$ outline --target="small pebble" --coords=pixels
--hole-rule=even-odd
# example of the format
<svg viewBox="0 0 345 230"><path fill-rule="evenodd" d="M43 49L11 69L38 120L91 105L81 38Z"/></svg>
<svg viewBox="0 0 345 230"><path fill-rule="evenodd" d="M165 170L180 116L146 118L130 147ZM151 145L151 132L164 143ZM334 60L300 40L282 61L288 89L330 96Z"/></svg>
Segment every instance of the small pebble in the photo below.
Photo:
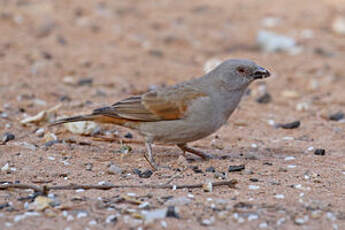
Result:
<svg viewBox="0 0 345 230"><path fill-rule="evenodd" d="M206 172L210 172L214 173L215 172L215 168L211 166L211 167L206 168L205 172L206 170Z"/></svg>
<svg viewBox="0 0 345 230"><path fill-rule="evenodd" d="M292 156L288 156L284 158L285 161L289 161L297 159L296 158Z"/></svg>
<svg viewBox="0 0 345 230"><path fill-rule="evenodd" d="M123 137L130 139L134 138L133 137L133 135L129 132Z"/></svg>
<svg viewBox="0 0 345 230"><path fill-rule="evenodd" d="M143 172L144 173L139 174L139 177L144 178L150 178L152 176L153 172L150 170L148 169Z"/></svg>
<svg viewBox="0 0 345 230"><path fill-rule="evenodd" d="M81 78L83 79L79 79L78 83L76 84L80 86L86 86L84 85L91 86L93 82L93 79L91 78Z"/></svg>
<svg viewBox="0 0 345 230"><path fill-rule="evenodd" d="M291 169L292 168L296 168L298 166L294 165L289 165L286 167Z"/></svg>
<svg viewBox="0 0 345 230"><path fill-rule="evenodd" d="M345 114L342 112L337 112L337 113L329 115L329 120L333 121L337 121L341 120L345 118Z"/></svg>
<svg viewBox="0 0 345 230"><path fill-rule="evenodd" d="M123 170L119 167L113 164L109 164L111 165L107 168L107 173L113 175L118 174L122 174Z"/></svg>
<svg viewBox="0 0 345 230"><path fill-rule="evenodd" d="M192 169L194 172L195 173L203 173L203 171L199 168L197 167L199 166L193 166Z"/></svg>
<svg viewBox="0 0 345 230"><path fill-rule="evenodd" d="M315 147L311 146L307 148L307 151L313 151L315 149L313 148Z"/></svg>
<svg viewBox="0 0 345 230"><path fill-rule="evenodd" d="M262 104L267 104L271 102L272 100L272 99L271 95L267 92L257 98L256 101L257 103Z"/></svg>
<svg viewBox="0 0 345 230"><path fill-rule="evenodd" d="M232 172L241 171L245 169L245 165L236 165L238 166L235 165L233 166L229 166L228 171L228 172Z"/></svg>
<svg viewBox="0 0 345 230"><path fill-rule="evenodd" d="M86 163L85 165L85 169L88 171L92 171L93 165L92 163Z"/></svg>
<svg viewBox="0 0 345 230"><path fill-rule="evenodd" d="M258 182L260 180L256 178L250 178L249 180L252 182Z"/></svg>
<svg viewBox="0 0 345 230"><path fill-rule="evenodd" d="M148 169L143 172L140 170L136 168L134 170L133 168L133 173L136 174L141 178L149 178L151 177L153 173L152 171Z"/></svg>
<svg viewBox="0 0 345 230"><path fill-rule="evenodd" d="M3 136L2 140L2 144L8 143L7 142L15 139L15 135L11 133L7 133L7 131Z"/></svg>
<svg viewBox="0 0 345 230"><path fill-rule="evenodd" d="M180 218L177 212L176 213L176 208L173 206L168 206L166 214L166 217L170 217L178 219Z"/></svg>
<svg viewBox="0 0 345 230"><path fill-rule="evenodd" d="M285 129L294 129L299 127L301 123L299 122L301 121L294 121L294 122L283 124L278 124L277 127Z"/></svg>
<svg viewBox="0 0 345 230"><path fill-rule="evenodd" d="M274 194L274 198L279 199L284 199L285 198L284 194L276 194L275 196Z"/></svg>
<svg viewBox="0 0 345 230"><path fill-rule="evenodd" d="M247 187L251 190L258 190L260 187L261 186L255 185L250 185Z"/></svg>
<svg viewBox="0 0 345 230"><path fill-rule="evenodd" d="M326 153L325 149L315 149L314 154L316 155L320 155L321 156L325 155L325 151Z"/></svg>

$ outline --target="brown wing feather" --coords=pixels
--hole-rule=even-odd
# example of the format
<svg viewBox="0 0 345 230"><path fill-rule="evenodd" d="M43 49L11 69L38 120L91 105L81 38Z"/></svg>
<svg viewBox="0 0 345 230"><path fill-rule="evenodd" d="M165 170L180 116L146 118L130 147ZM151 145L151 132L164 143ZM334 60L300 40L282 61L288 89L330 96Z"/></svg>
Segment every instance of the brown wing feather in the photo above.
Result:
<svg viewBox="0 0 345 230"><path fill-rule="evenodd" d="M206 96L206 94L191 88L183 88L183 90L180 88L174 88L173 88L148 92L141 96L138 96L127 98L116 103L109 107L100 108L93 111L93 114L100 114L113 117L120 118L124 118L129 120L142 121L151 121L170 120L181 119L184 115L190 102L191 101L197 98Z"/></svg>

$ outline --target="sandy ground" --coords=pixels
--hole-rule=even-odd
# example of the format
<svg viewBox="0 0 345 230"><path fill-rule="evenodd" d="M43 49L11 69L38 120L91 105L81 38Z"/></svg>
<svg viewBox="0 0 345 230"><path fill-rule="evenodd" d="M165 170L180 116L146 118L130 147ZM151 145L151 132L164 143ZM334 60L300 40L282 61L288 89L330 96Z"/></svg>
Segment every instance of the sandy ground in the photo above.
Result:
<svg viewBox="0 0 345 230"><path fill-rule="evenodd" d="M105 1L93 0L67 1L39 0L35 1L1 0L0 5L0 130L1 139L7 133L15 134L15 138L0 146L0 184L17 183L43 185L91 184L106 183L126 185L149 184L169 184L174 185L204 183L237 179L236 189L225 186L214 187L210 193L199 189L160 189L126 188L107 190L68 190L50 191L47 199L29 190L13 189L0 191L0 229L163 229L345 229L345 122L326 119L331 114L345 111L345 36L335 32L332 27L334 20L345 15L345 0L303 1L250 0L180 1ZM191 144L221 158L204 161L191 157L187 161L180 157L180 152L175 146L154 146L156 161L171 167L153 173L149 178L143 178L134 173L133 169L148 170L149 166L142 156L145 150L143 144L100 141L91 136L72 134L63 127L47 128L47 123L21 125L20 120L61 104L56 116L79 114L112 103L128 96L144 92L151 88L172 84L202 75L204 64L214 58L222 60L229 58L249 58L272 71L272 78L253 84L226 126L213 135ZM294 38L300 48L295 52L264 52L256 46L256 37L259 30L267 30ZM101 126L98 136L116 136L118 140L135 142L142 140L135 132L112 126ZM273 124L297 121L301 122L300 127L293 129L276 128ZM271 96L271 101L265 104L257 103L257 98L266 90ZM246 165L243 171L228 172L229 166ZM314 155L316 148L325 149L325 155ZM133 149L129 154L124 152L128 145ZM169 205L170 214L161 216ZM46 143L54 138L54 133L59 141ZM124 137L129 131L134 138ZM212 166L216 172L205 170Z"/></svg>

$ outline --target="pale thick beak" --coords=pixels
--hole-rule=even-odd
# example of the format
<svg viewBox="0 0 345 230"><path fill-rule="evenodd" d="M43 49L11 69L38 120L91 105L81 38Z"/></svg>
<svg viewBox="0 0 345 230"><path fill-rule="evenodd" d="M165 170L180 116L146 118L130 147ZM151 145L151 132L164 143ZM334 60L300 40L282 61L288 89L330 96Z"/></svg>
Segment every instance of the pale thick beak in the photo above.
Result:
<svg viewBox="0 0 345 230"><path fill-rule="evenodd" d="M258 67L257 69L252 75L254 79L261 79L266 78L270 76L270 72L267 70L261 67Z"/></svg>

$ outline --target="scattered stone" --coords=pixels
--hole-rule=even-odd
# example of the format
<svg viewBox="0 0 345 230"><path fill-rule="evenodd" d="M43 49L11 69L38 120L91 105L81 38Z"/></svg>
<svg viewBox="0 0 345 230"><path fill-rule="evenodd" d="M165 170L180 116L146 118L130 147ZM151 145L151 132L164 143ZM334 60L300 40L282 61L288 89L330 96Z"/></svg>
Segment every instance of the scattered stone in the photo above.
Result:
<svg viewBox="0 0 345 230"><path fill-rule="evenodd" d="M193 169L194 173L203 173L203 171L197 166L192 166L192 171Z"/></svg>
<svg viewBox="0 0 345 230"><path fill-rule="evenodd" d="M209 226L213 224L214 224L215 220L215 219L213 216L208 219L203 219L201 222L201 224L205 226Z"/></svg>
<svg viewBox="0 0 345 230"><path fill-rule="evenodd" d="M291 161L297 159L293 156L288 156L283 159L286 161Z"/></svg>
<svg viewBox="0 0 345 230"><path fill-rule="evenodd" d="M325 155L325 151L326 153L325 149L315 149L314 154L317 155L321 155L321 156Z"/></svg>
<svg viewBox="0 0 345 230"><path fill-rule="evenodd" d="M140 178L150 178L153 174L152 170L150 170L148 169L143 172L140 170L136 168L134 168L133 171L133 173L137 174Z"/></svg>
<svg viewBox="0 0 345 230"><path fill-rule="evenodd" d="M261 49L267 52L276 52L283 51L288 52L291 54L298 54L301 50L301 48L296 45L296 41L292 38L271 32L269 31L261 30L258 32L257 39L257 43Z"/></svg>
<svg viewBox="0 0 345 230"><path fill-rule="evenodd" d="M1 171L6 172L8 172L10 169L8 161L1 169Z"/></svg>
<svg viewBox="0 0 345 230"><path fill-rule="evenodd" d="M150 178L151 177L153 173L152 170L146 169L148 170L146 170L140 174L139 173L139 177L144 178Z"/></svg>
<svg viewBox="0 0 345 230"><path fill-rule="evenodd" d="M85 135L91 135L98 132L100 130L100 126L96 123L91 121L78 121L80 122L65 123L64 126L67 130L74 134Z"/></svg>
<svg viewBox="0 0 345 230"><path fill-rule="evenodd" d="M247 187L251 190L258 190L260 187L261 186L255 185L250 185Z"/></svg>
<svg viewBox="0 0 345 230"><path fill-rule="evenodd" d="M301 123L299 122L301 121L294 121L294 122L283 124L277 124L277 127L285 129L294 129L299 127Z"/></svg>
<svg viewBox="0 0 345 230"><path fill-rule="evenodd" d="M127 154L131 152L132 150L131 146L127 145L121 145L120 149L120 153L125 154Z"/></svg>
<svg viewBox="0 0 345 230"><path fill-rule="evenodd" d="M332 27L333 31L338 34L343 35L345 35L345 17L337 17L333 22Z"/></svg>
<svg viewBox="0 0 345 230"><path fill-rule="evenodd" d="M252 182L258 182L260 180L256 178L250 178L249 180Z"/></svg>
<svg viewBox="0 0 345 230"><path fill-rule="evenodd" d="M78 80L77 85L80 86L87 86L85 85L90 86L93 84L93 79L91 78L82 78Z"/></svg>
<svg viewBox="0 0 345 230"><path fill-rule="evenodd" d="M134 138L133 137L133 135L129 132L123 137L130 139Z"/></svg>
<svg viewBox="0 0 345 230"><path fill-rule="evenodd" d="M211 182L208 182L204 184L203 184L202 188L203 186L203 191L206 192L212 192L213 190L213 186Z"/></svg>
<svg viewBox="0 0 345 230"><path fill-rule="evenodd" d="M294 218L294 223L298 225L302 225L307 223L309 221L309 217L310 216L306 215L302 217L298 217Z"/></svg>
<svg viewBox="0 0 345 230"><path fill-rule="evenodd" d="M15 139L15 135L11 133L6 132L3 136L2 139L1 144L6 144L7 142Z"/></svg>
<svg viewBox="0 0 345 230"><path fill-rule="evenodd" d="M107 169L107 173L111 175L122 174L123 170L119 167L111 163L109 167Z"/></svg>
<svg viewBox="0 0 345 230"><path fill-rule="evenodd" d="M257 103L262 104L267 104L271 102L272 100L272 99L271 95L267 92L257 98L256 101Z"/></svg>
<svg viewBox="0 0 345 230"><path fill-rule="evenodd" d="M93 165L92 163L86 163L85 165L85 169L88 171L92 171Z"/></svg>
<svg viewBox="0 0 345 230"><path fill-rule="evenodd" d="M117 222L118 218L118 216L116 215L109 215L106 219L105 223L106 222L108 224L113 223L111 224L115 224Z"/></svg>
<svg viewBox="0 0 345 230"><path fill-rule="evenodd" d="M57 136L53 133L48 132L48 133L45 134L43 138L45 142L55 141L58 140Z"/></svg>
<svg viewBox="0 0 345 230"><path fill-rule="evenodd" d="M337 121L341 120L345 118L345 114L342 112L337 112L337 113L329 115L329 120L333 121Z"/></svg>
<svg viewBox="0 0 345 230"><path fill-rule="evenodd" d="M54 145L55 144L60 143L60 141L58 140L52 140L50 141L49 141L45 143L44 144L45 147L50 147Z"/></svg>
<svg viewBox="0 0 345 230"><path fill-rule="evenodd" d="M34 201L34 202L29 205L29 209L32 210L38 211L42 211L47 208L52 204L53 200L47 197L43 196L37 196Z"/></svg>
<svg viewBox="0 0 345 230"><path fill-rule="evenodd" d="M284 199L285 198L284 194L276 194L275 196L274 194L274 198L279 199Z"/></svg>
<svg viewBox="0 0 345 230"><path fill-rule="evenodd" d="M226 179L226 173L224 172L217 172L219 171L215 172L214 177L214 178L219 179L224 179L222 180Z"/></svg>
<svg viewBox="0 0 345 230"><path fill-rule="evenodd" d="M177 212L175 207L173 206L168 206L166 214L166 217L170 217L179 219L180 218Z"/></svg>
<svg viewBox="0 0 345 230"><path fill-rule="evenodd" d="M35 131L35 135L39 137L43 137L45 132L45 129L44 128L40 128Z"/></svg>
<svg viewBox="0 0 345 230"><path fill-rule="evenodd" d="M234 166L229 166L228 171L228 172L232 172L241 171L245 169L245 165L232 165Z"/></svg>
<svg viewBox="0 0 345 230"><path fill-rule="evenodd" d="M206 168L206 170L204 171L208 172L212 172L212 173L216 172L215 168L211 166L211 167Z"/></svg>

